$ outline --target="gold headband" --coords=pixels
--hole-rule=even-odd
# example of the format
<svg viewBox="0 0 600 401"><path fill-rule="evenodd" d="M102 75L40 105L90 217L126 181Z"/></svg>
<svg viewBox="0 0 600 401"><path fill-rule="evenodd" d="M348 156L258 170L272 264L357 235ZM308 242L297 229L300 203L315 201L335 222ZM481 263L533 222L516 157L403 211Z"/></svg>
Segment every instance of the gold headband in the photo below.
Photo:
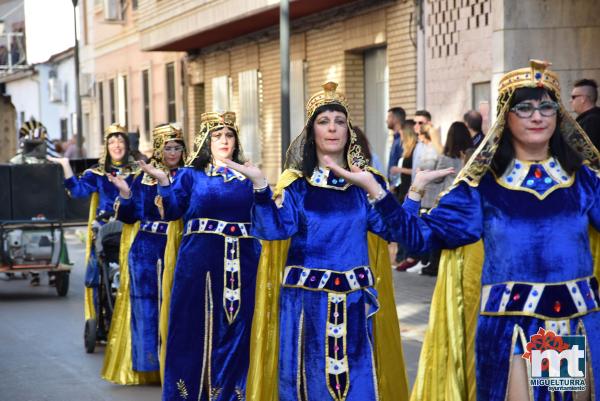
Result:
<svg viewBox="0 0 600 401"><path fill-rule="evenodd" d="M181 141L184 147L181 157L181 161L185 162L186 156L184 138L182 129L177 125L169 123L154 128L152 132L153 146L153 154L149 164L168 173L170 169L165 165L163 153L166 145L169 141ZM152 177L150 175L144 174L142 181L143 184L150 185L156 185L156 180Z"/></svg>
<svg viewBox="0 0 600 401"><path fill-rule="evenodd" d="M316 110L320 107L327 104L338 104L345 108L348 112L349 109L347 101L343 93L336 91L338 84L334 82L329 81L322 85L323 90L318 92L312 96L309 100L307 104L307 119L310 119Z"/></svg>
<svg viewBox="0 0 600 401"><path fill-rule="evenodd" d="M125 128L119 124L115 123L110 125L105 129L104 136L105 141L110 135L117 134L121 134L125 136L127 136L127 132Z"/></svg>
<svg viewBox="0 0 600 401"><path fill-rule="evenodd" d="M174 124L167 124L156 127L153 131L152 134L154 146L155 149L157 143L164 143L175 140L182 141L184 140L183 133L182 129L178 126Z"/></svg>
<svg viewBox="0 0 600 401"><path fill-rule="evenodd" d="M224 112L206 112L201 115L200 130L194 140L193 152L190 156L186 164L189 165L196 159L210 132L219 129L227 127L235 131L237 137L239 138L239 130L236 124L236 113L229 111ZM241 144L236 144L240 150L241 148Z"/></svg>
<svg viewBox="0 0 600 401"><path fill-rule="evenodd" d="M558 76L554 72L546 69L552 64L546 61L534 60L530 60L530 66L528 67L515 70L509 72L502 77L499 84L498 95L498 111L501 110L516 89L528 87L532 88L539 87L544 88L554 93L554 94L560 102L560 88Z"/></svg>

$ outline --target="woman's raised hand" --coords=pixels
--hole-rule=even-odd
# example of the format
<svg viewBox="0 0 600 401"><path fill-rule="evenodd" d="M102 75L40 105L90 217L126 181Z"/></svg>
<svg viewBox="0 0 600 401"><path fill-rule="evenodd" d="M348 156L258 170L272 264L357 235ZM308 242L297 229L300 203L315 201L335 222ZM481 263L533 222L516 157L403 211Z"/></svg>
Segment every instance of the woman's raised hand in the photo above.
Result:
<svg viewBox="0 0 600 401"><path fill-rule="evenodd" d="M253 185L255 189L264 188L268 185L266 178L262 171L256 166L249 161L244 163L243 165L233 161L234 160L226 159L222 161L230 168L242 174L252 181Z"/></svg>
<svg viewBox="0 0 600 401"><path fill-rule="evenodd" d="M74 175L68 158L64 157L52 157L47 155L46 158L49 161L53 163L60 164L63 170L64 178L68 179Z"/></svg>
<svg viewBox="0 0 600 401"><path fill-rule="evenodd" d="M418 170L412 183L412 187L418 190L423 190L427 184L431 182L447 176L451 174L455 174L455 169L451 167L446 169L434 170Z"/></svg>
<svg viewBox="0 0 600 401"><path fill-rule="evenodd" d="M65 157L52 157L47 155L46 158L48 161L62 165L69 162L69 159Z"/></svg>
<svg viewBox="0 0 600 401"><path fill-rule="evenodd" d="M333 171L337 176L343 178L350 183L355 185L365 190L371 198L375 199L380 196L383 189L371 172L365 171L354 165L351 166L351 171L346 170L333 161L329 156L324 156L324 160L327 167Z"/></svg>
<svg viewBox="0 0 600 401"><path fill-rule="evenodd" d="M128 184L122 177L118 176L113 176L110 174L106 175L108 179L119 191L120 196L127 199L131 197L131 193L130 188Z"/></svg>
<svg viewBox="0 0 600 401"><path fill-rule="evenodd" d="M159 185L164 186L168 186L170 183L169 179L166 173L162 170L157 168L152 165L147 163L141 160L137 163L143 171L154 178L158 181Z"/></svg>

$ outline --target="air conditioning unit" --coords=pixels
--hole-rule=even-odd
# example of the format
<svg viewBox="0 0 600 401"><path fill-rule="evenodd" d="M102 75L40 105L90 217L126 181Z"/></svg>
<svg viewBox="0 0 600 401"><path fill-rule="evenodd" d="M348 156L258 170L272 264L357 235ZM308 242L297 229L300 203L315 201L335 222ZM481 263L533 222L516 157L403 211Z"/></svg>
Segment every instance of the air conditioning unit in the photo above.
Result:
<svg viewBox="0 0 600 401"><path fill-rule="evenodd" d="M63 98L63 88L61 82L58 78L54 77L50 77L48 82L49 88L49 101L54 103L58 103L62 102Z"/></svg>
<svg viewBox="0 0 600 401"><path fill-rule="evenodd" d="M122 0L104 0L104 19L107 21L123 21L123 13Z"/></svg>
<svg viewBox="0 0 600 401"><path fill-rule="evenodd" d="M80 76L80 89L79 87L81 97L94 97L94 90L95 84L94 79L92 74L88 73L81 73Z"/></svg>

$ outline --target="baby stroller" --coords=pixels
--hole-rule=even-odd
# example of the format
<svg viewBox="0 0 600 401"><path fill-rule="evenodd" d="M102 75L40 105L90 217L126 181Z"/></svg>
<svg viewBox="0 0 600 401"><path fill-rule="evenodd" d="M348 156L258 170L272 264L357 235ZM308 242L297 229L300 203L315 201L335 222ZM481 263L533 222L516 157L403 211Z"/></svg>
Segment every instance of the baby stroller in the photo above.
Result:
<svg viewBox="0 0 600 401"><path fill-rule="evenodd" d="M94 289L94 304L97 317L86 320L84 331L84 345L87 353L93 353L98 342L105 343L108 337L116 297L119 287L119 259L120 241L122 229L122 222L115 220L110 220L105 216L99 216L97 220L108 219L104 225L97 224L93 229L95 236L92 253L87 267L85 285Z"/></svg>

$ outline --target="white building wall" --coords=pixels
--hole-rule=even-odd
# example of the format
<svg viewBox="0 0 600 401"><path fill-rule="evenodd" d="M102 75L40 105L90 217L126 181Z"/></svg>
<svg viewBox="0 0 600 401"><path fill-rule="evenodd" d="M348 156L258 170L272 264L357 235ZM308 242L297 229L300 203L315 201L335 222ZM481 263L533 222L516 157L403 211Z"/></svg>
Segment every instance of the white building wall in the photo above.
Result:
<svg viewBox="0 0 600 401"><path fill-rule="evenodd" d="M72 57L55 64L39 64L34 67L37 73L34 75L6 83L6 93L11 96L12 102L17 112L16 128L19 129L23 122L21 116L27 121L32 117L44 124L51 139L61 139L60 119L64 118L68 119L68 138L73 134L73 121L75 110L74 65ZM62 100L58 102L50 102L49 77L51 70L56 70L56 75L61 83Z"/></svg>
<svg viewBox="0 0 600 401"><path fill-rule="evenodd" d="M17 132L22 123L21 119L21 115L23 115L25 120L29 120L32 117L40 121L42 117L40 98L39 95L39 89L40 83L38 74L7 83L6 84L6 94L10 96L17 113L17 118L15 122Z"/></svg>
<svg viewBox="0 0 600 401"><path fill-rule="evenodd" d="M75 87L74 66L73 57L69 58L56 64L42 64L35 67L39 69L40 82L42 112L43 118L41 121L47 128L50 138L55 139L61 139L61 132L60 119L68 119L67 139L71 137L74 133L73 128L76 110L75 99ZM60 101L51 101L49 83L51 71L55 71L57 79L60 81L62 97Z"/></svg>
<svg viewBox="0 0 600 401"><path fill-rule="evenodd" d="M551 61L553 71L558 73L560 79L563 102L568 109L573 82L581 78L591 78L600 83L600 54L599 50L600 36L600 0L493 0L494 11L493 30L494 28L493 45L494 55L492 95L495 99L497 84L503 74L514 69L527 66L529 58Z"/></svg>

